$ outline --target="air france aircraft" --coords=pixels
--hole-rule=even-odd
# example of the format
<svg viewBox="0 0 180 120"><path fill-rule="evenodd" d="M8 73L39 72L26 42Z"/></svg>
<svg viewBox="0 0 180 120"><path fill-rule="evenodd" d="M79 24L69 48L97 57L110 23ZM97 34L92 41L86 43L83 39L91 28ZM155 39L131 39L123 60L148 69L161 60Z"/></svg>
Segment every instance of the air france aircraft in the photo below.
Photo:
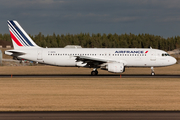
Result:
<svg viewBox="0 0 180 120"><path fill-rule="evenodd" d="M71 67L77 67L94 68L90 75L98 75L98 73L97 69L107 70L108 71L114 73L121 73L125 72L125 67L151 67L151 75L155 75L153 67L159 67L172 65L176 63L177 62L175 58L171 57L169 54L162 50L155 49L149 48L82 48L78 46L68 46L64 48L43 48L38 46L29 36L20 25L17 21L12 20L8 20L8 25L14 49L5 51L5 54L12 56L13 56L14 59L24 59L37 62L56 66Z"/></svg>

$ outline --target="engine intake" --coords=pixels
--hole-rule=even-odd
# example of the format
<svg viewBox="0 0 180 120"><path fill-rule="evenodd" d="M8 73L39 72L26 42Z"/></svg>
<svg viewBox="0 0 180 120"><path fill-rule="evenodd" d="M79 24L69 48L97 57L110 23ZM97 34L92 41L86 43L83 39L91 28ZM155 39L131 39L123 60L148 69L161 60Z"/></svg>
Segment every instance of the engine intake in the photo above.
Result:
<svg viewBox="0 0 180 120"><path fill-rule="evenodd" d="M108 71L108 72L119 73L123 73L125 70L124 64L122 63L108 63L108 65L106 67Z"/></svg>

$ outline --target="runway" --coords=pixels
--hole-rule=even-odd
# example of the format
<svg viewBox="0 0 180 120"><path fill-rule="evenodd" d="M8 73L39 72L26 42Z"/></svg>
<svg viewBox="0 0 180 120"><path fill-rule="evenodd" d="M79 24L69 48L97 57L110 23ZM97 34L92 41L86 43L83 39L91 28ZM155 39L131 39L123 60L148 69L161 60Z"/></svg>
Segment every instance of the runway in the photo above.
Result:
<svg viewBox="0 0 180 120"><path fill-rule="evenodd" d="M172 112L174 111L104 111L100 112L90 111L84 111L75 112L77 111L71 112L61 112L55 111L57 112L1 112L0 115L0 119L3 120L60 120L80 120L84 119L89 120L111 120L109 119L118 120L156 120L154 119L163 120L168 120L172 119L175 120L179 120L180 118L180 112L178 111Z"/></svg>
<svg viewBox="0 0 180 120"><path fill-rule="evenodd" d="M97 75L99 76L92 76L88 74L46 74L30 75L21 74L18 74L14 75L0 75L0 78L12 78L10 77L15 78L45 78L43 77L50 78L59 78L57 77L62 78L62 77L71 78L180 78L180 75L168 75L166 74L167 75L160 74L152 76L147 74L135 74L137 75L132 74L118 75L117 74L113 75L107 74L109 75L101 74Z"/></svg>

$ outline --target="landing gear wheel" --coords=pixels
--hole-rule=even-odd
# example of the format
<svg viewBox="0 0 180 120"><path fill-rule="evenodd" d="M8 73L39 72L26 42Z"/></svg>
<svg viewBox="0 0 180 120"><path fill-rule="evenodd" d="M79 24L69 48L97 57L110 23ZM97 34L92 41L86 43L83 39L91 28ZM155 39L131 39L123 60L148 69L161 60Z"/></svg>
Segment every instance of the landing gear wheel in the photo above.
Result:
<svg viewBox="0 0 180 120"><path fill-rule="evenodd" d="M95 73L96 71L96 75L98 75L98 71L96 69Z"/></svg>
<svg viewBox="0 0 180 120"><path fill-rule="evenodd" d="M156 74L153 72L150 74L153 76Z"/></svg>
<svg viewBox="0 0 180 120"><path fill-rule="evenodd" d="M98 71L96 70L97 71L93 71L92 70L91 75L94 76L98 75Z"/></svg>
<svg viewBox="0 0 180 120"><path fill-rule="evenodd" d="M151 67L151 75L154 76L155 74L154 69L155 68Z"/></svg>

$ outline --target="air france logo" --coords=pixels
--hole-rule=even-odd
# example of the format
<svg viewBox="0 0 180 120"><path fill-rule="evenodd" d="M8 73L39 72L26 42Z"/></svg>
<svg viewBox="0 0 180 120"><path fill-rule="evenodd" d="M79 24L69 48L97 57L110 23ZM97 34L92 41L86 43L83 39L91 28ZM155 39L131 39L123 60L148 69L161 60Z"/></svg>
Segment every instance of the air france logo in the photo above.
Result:
<svg viewBox="0 0 180 120"><path fill-rule="evenodd" d="M148 53L148 51L143 52L145 51L115 51L115 53L140 53L138 54L144 53Z"/></svg>

